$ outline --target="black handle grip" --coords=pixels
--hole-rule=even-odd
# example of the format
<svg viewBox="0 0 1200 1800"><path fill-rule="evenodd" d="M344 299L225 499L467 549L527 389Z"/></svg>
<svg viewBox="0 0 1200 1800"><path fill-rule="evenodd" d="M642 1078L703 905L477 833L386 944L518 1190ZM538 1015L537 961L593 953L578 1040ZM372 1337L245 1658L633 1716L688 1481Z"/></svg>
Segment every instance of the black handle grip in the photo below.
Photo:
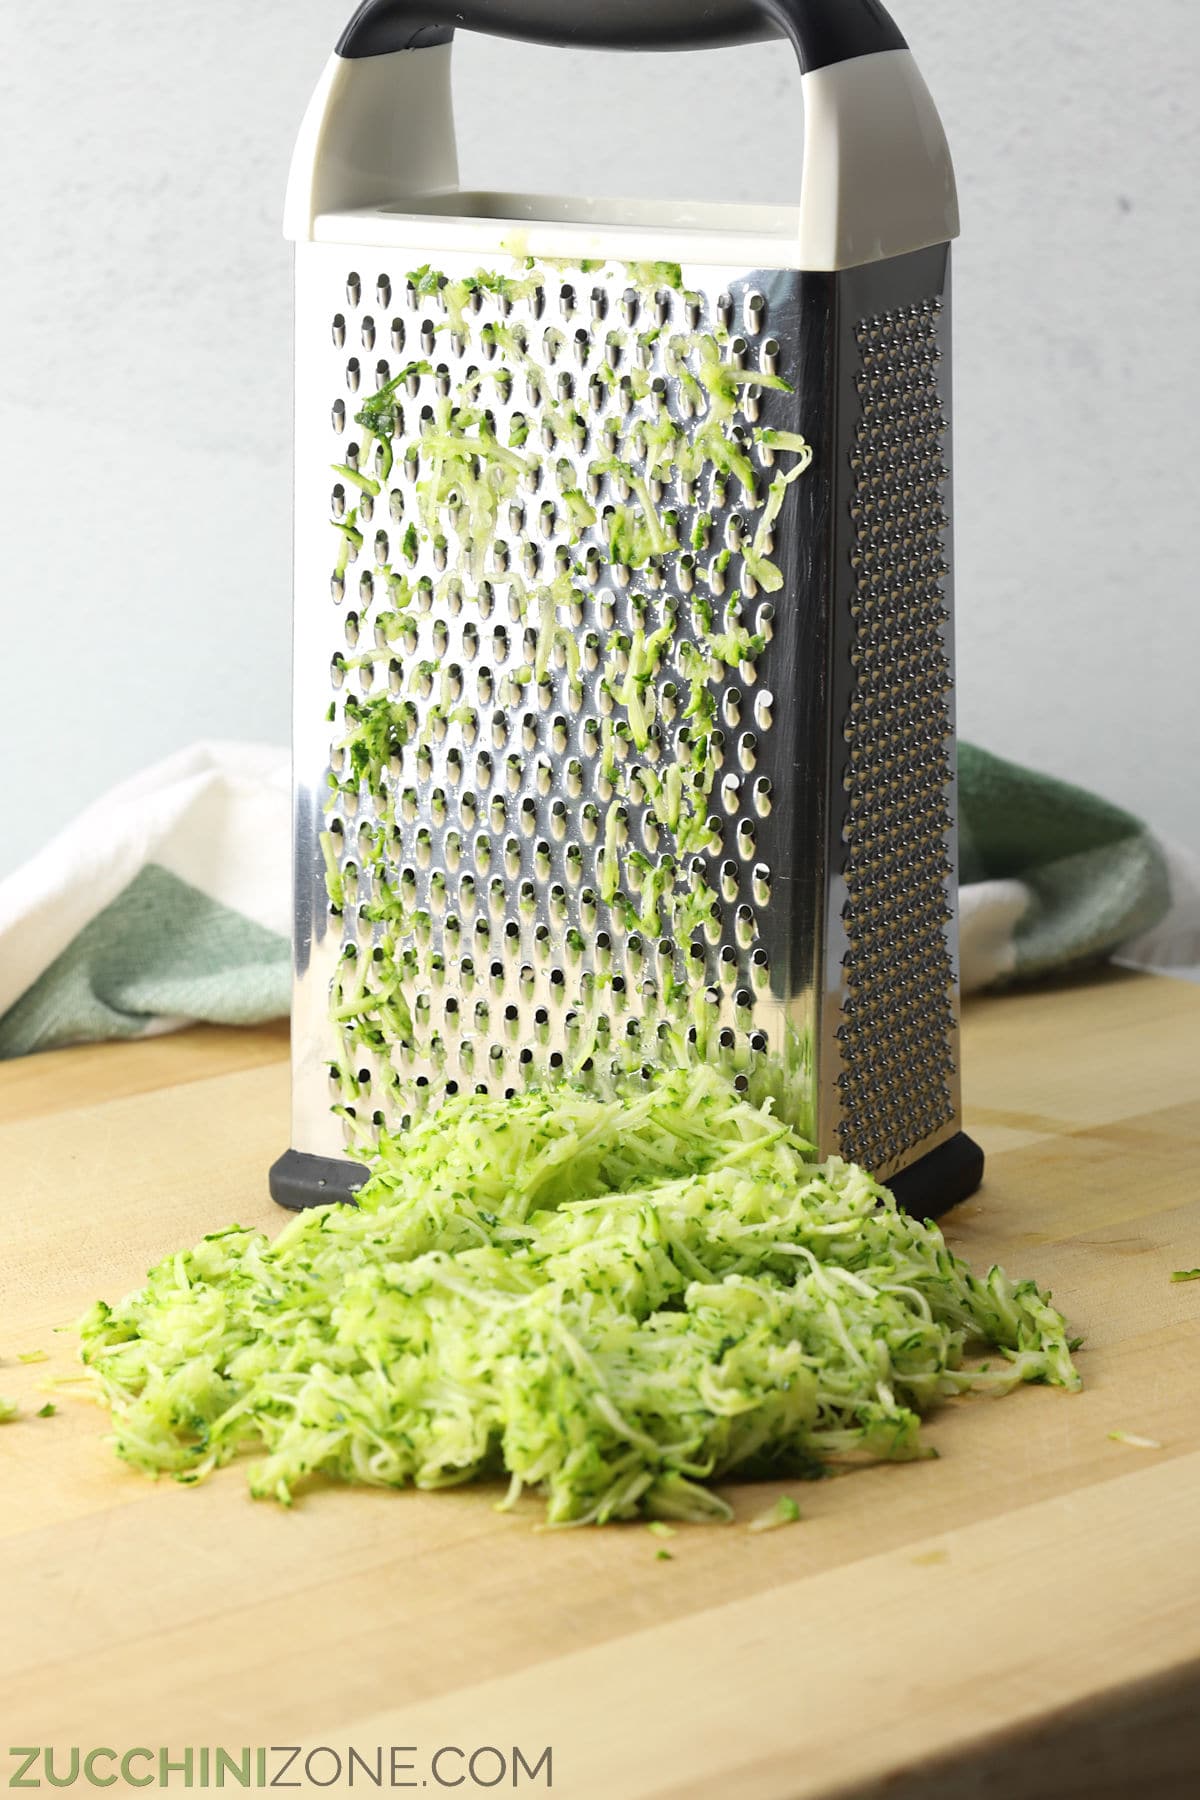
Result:
<svg viewBox="0 0 1200 1800"><path fill-rule="evenodd" d="M722 47L782 36L791 40L804 73L872 53L906 48L906 41L879 0L363 0L336 48L343 58L361 58L449 42L456 27L560 47L636 50L666 50Z"/></svg>

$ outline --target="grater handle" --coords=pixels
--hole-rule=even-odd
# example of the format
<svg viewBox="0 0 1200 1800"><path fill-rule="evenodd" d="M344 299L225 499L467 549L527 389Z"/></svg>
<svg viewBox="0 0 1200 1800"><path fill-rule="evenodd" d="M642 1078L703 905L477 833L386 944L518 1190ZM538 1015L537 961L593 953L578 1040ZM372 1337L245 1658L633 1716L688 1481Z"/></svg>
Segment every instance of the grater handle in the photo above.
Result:
<svg viewBox="0 0 1200 1800"><path fill-rule="evenodd" d="M693 0L562 0L363 0L337 46L339 55L353 59L449 42L456 27L550 45L618 50L668 50L722 47L782 36L791 39L804 73L868 54L907 48L903 37L879 0L711 0L702 7Z"/></svg>
<svg viewBox="0 0 1200 1800"><path fill-rule="evenodd" d="M458 176L450 81L451 40L458 25L515 38L594 48L696 49L776 37L789 38L802 66L804 133L797 237L786 264L817 273L857 267L947 242L959 233L954 172L939 115L914 59L880 0L364 0L331 57L304 118L292 162L284 218L284 234L298 242L315 239L318 217L368 212L420 196L422 213L438 215L430 200L447 198L446 216L454 218Z"/></svg>

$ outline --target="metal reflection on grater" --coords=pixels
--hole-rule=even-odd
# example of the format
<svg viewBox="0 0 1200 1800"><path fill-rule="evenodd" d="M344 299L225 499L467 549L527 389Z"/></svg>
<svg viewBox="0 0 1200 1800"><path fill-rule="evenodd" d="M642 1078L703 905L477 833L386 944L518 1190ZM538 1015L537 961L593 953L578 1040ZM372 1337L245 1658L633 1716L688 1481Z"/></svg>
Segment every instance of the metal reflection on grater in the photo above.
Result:
<svg viewBox="0 0 1200 1800"><path fill-rule="evenodd" d="M767 1082L795 1122L808 1125L807 1063L790 1014L771 992L771 959L759 923L773 880L757 840L771 809L769 653L774 609L757 584L772 540L747 511L795 456L772 450L760 422L794 428L763 292L745 279L705 294L638 279L616 264L599 274L545 270L515 298L503 283L456 287L448 308L444 278L378 279L405 295L416 335L426 362L401 373L379 360L375 389L397 389L385 439L366 438L342 417L332 520L341 542L330 585L336 606L357 589L335 660L326 847L333 927L343 944L332 983L343 1054L332 1067L333 1094L352 1142L465 1088L512 1093L532 1080L568 1074L602 1088L658 1063L697 1056L724 1066L747 1092ZM430 458L411 453L432 432L438 399L480 407L483 387L495 461L512 451L486 555L461 559L452 540L470 541L467 494L429 505ZM722 468L699 458L684 472L665 458L646 479L645 430L667 417L680 441L694 441L707 411L687 350L718 348L736 396ZM384 699L397 723L380 783L345 762L365 710ZM331 320L335 352L362 341L361 280L352 271ZM698 658L711 660L712 718L692 724ZM652 686L630 658L656 633L665 641ZM667 524L666 542L629 544L628 517ZM743 494L738 460L752 458L758 494ZM357 357L346 355L340 380L356 377ZM706 757L688 759L703 728Z"/></svg>

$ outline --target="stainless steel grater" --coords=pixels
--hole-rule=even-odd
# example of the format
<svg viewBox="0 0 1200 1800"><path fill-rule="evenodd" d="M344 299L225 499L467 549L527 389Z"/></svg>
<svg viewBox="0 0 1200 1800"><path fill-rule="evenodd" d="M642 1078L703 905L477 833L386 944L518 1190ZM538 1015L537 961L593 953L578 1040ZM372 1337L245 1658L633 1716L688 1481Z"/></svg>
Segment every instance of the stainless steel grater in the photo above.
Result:
<svg viewBox="0 0 1200 1800"><path fill-rule="evenodd" d="M295 957L292 1147L271 1170L272 1194L294 1208L350 1193L363 1173L347 1153L455 1091L513 1092L555 1078L607 1088L679 1059L711 1060L795 1122L821 1150L865 1163L911 1206L933 1214L975 1189L983 1157L960 1129L950 496L949 245L958 228L953 173L937 113L901 35L876 0L723 0L698 10L689 1L367 0L346 30L305 117L290 180L285 229L296 242ZM460 190L448 93L452 24L548 42L679 49L784 34L800 56L805 103L803 184L798 207L651 204Z"/></svg>

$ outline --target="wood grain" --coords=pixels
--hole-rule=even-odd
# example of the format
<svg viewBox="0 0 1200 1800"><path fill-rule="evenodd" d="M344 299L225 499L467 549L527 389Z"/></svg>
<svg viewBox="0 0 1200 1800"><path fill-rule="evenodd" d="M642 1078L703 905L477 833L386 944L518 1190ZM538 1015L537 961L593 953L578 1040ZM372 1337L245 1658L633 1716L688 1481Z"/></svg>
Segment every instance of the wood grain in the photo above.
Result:
<svg viewBox="0 0 1200 1800"><path fill-rule="evenodd" d="M287 1055L288 1029L284 1021L251 1029L205 1026L125 1044L100 1043L30 1056L0 1065L0 1124L72 1111L94 1099L101 1102L172 1087L281 1060Z"/></svg>
<svg viewBox="0 0 1200 1800"><path fill-rule="evenodd" d="M485 1488L429 1496L320 1491L288 1513L249 1500L236 1468L193 1491L125 1471L102 1443L103 1414L60 1393L54 1419L29 1417L45 1377L75 1366L71 1334L54 1332L97 1295L128 1291L153 1259L231 1219L275 1227L264 1172L287 1136L286 1045L281 1031L185 1034L153 1043L65 1052L0 1067L0 1152L6 1220L0 1276L0 1388L28 1409L0 1433L0 1682L8 1744L412 1744L554 1746L554 1793L576 1800L896 1795L900 1800L1135 1793L1152 1770L1156 1795L1200 1793L1200 1284L1171 1284L1171 1269L1200 1264L1200 992L1189 985L1122 975L972 1004L964 1022L969 1124L990 1154L986 1188L946 1222L952 1241L982 1267L995 1258L1046 1283L1086 1337L1081 1395L1040 1390L946 1406L928 1428L941 1460L797 1488L803 1523L765 1536L719 1527L680 1531L665 1562L646 1530L536 1532L537 1508L498 1516ZM742 1522L782 1491L774 1486L728 1490ZM1158 1439L1158 1451L1112 1442L1114 1428ZM17 1365L16 1352L42 1348L49 1363Z"/></svg>

